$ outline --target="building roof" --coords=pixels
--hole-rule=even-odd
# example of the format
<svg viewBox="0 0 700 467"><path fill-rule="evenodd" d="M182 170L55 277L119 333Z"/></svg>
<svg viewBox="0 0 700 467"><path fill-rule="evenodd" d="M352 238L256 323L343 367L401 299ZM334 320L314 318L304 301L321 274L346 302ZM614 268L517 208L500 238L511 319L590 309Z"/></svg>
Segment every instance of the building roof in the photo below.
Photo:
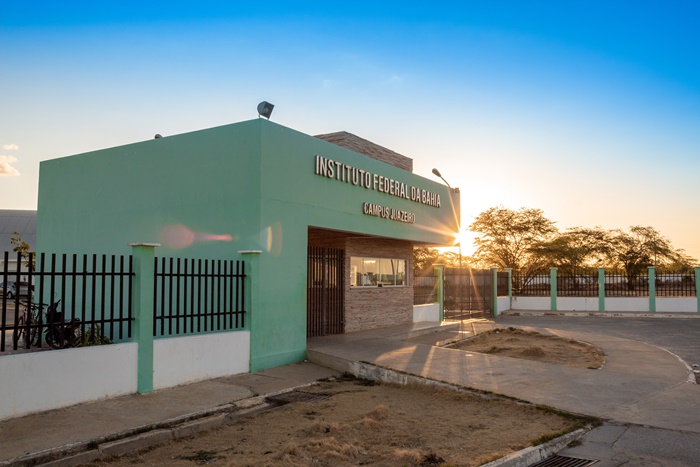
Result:
<svg viewBox="0 0 700 467"><path fill-rule="evenodd" d="M326 134L316 135L315 137L364 155L410 172L413 170L413 160L409 158L384 147L345 131Z"/></svg>
<svg viewBox="0 0 700 467"><path fill-rule="evenodd" d="M18 232L23 241L29 244L33 251L36 246L36 233L37 211L33 210L0 210L0 255L7 251L12 252L14 245L11 244L10 240L14 232Z"/></svg>

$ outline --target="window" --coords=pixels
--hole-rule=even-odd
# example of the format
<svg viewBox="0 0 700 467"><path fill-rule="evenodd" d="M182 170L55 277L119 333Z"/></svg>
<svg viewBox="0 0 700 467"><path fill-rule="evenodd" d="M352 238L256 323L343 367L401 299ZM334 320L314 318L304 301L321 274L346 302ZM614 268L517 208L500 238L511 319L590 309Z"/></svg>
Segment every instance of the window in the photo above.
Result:
<svg viewBox="0 0 700 467"><path fill-rule="evenodd" d="M351 277L350 279L352 287L373 287L396 286L407 286L406 267L407 261L402 259L371 258L357 257L351 257Z"/></svg>

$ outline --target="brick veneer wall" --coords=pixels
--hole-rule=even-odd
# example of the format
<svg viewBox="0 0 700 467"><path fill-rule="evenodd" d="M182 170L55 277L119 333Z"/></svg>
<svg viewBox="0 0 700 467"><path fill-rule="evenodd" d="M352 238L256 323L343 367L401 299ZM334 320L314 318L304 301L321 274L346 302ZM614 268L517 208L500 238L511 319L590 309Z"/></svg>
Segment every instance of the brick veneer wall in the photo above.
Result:
<svg viewBox="0 0 700 467"><path fill-rule="evenodd" d="M413 245L407 241L365 236L310 227L308 237L310 246L340 248L345 250L344 280L345 333L413 322ZM407 260L408 287L350 287L351 256L402 259Z"/></svg>
<svg viewBox="0 0 700 467"><path fill-rule="evenodd" d="M345 131L320 135L316 135L315 137L364 155L410 172L412 172L413 166L413 160L394 151Z"/></svg>
<svg viewBox="0 0 700 467"><path fill-rule="evenodd" d="M412 244L406 241L380 238L346 238L345 263L345 332L352 332L413 322L413 266L412 262L413 248ZM352 256L403 259L407 260L408 287L350 287L350 260Z"/></svg>

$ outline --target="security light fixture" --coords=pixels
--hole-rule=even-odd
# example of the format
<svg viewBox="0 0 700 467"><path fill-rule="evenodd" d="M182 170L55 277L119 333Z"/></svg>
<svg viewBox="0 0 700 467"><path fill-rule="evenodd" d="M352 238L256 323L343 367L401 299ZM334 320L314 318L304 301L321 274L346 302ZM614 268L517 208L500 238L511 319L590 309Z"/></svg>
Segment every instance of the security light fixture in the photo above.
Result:
<svg viewBox="0 0 700 467"><path fill-rule="evenodd" d="M450 184L444 179L437 168L433 168L432 171L433 174L437 176L444 181L449 188L452 188Z"/></svg>
<svg viewBox="0 0 700 467"><path fill-rule="evenodd" d="M262 101L264 102L259 103L257 107L257 110L260 118L261 116L266 118L269 120L271 114L274 107L274 105L266 101Z"/></svg>

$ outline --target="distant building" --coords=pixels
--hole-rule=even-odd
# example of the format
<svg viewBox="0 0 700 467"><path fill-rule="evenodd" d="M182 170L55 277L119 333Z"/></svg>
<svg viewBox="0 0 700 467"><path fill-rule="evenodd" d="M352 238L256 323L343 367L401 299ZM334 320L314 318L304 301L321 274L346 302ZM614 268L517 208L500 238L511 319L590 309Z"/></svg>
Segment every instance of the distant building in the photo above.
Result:
<svg viewBox="0 0 700 467"><path fill-rule="evenodd" d="M36 233L37 211L31 210L0 210L0 275L5 269L4 253L9 252L8 256L7 271L16 271L16 262L17 254L13 251L14 247L10 240L16 231L25 243L26 242L33 249L36 244ZM0 282L5 281L0 276Z"/></svg>

